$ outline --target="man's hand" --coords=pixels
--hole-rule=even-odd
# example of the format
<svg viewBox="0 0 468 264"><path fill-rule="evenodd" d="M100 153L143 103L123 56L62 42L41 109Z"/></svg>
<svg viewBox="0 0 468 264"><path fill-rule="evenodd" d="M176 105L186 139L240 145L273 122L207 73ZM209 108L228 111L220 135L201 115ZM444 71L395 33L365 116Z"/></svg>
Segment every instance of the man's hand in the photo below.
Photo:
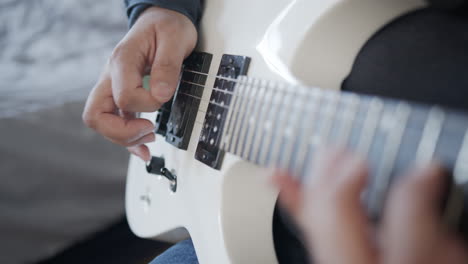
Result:
<svg viewBox="0 0 468 264"><path fill-rule="evenodd" d="M405 264L416 263L444 263L459 264L468 263L468 246L461 237L443 223L441 210L447 183L447 174L439 167L432 165L431 166L412 170L392 189L383 220L382 237L386 240L381 241L382 247L382 256L386 263L401 263Z"/></svg>
<svg viewBox="0 0 468 264"><path fill-rule="evenodd" d="M395 187L391 190L381 224L375 227L367 217L361 201L361 195L366 185L368 174L366 163L355 155L341 151L321 152L315 161L308 181L302 186L290 176L283 173L276 175L275 182L281 189L280 202L290 213L297 223L302 228L309 252L317 263L349 263L363 264L386 263L412 264L423 263L468 263L467 245L455 234L443 224L440 211L446 176L436 165L411 171L406 177L400 177Z"/></svg>
<svg viewBox="0 0 468 264"><path fill-rule="evenodd" d="M152 7L143 12L133 27L115 48L99 80L89 95L83 114L83 120L85 124L113 142L127 147L130 152L145 160L150 160L149 149L143 144L155 141L154 127L153 123L146 119L136 118L136 112L153 112L170 99L175 91L183 60L191 53L197 43L197 31L192 22L182 14L167 9ZM142 78L148 71L151 75L150 92L143 89Z"/></svg>

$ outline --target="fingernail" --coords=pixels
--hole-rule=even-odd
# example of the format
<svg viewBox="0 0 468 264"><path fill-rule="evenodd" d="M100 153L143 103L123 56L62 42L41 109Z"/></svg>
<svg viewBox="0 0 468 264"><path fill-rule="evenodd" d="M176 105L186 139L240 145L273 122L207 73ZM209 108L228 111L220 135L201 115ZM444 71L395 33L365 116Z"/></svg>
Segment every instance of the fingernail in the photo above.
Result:
<svg viewBox="0 0 468 264"><path fill-rule="evenodd" d="M148 155L144 155L147 154L141 150L143 149L137 148L136 148L131 151L135 156L137 156L143 160L143 161L147 162L152 158Z"/></svg>
<svg viewBox="0 0 468 264"><path fill-rule="evenodd" d="M169 83L165 82L157 82L156 85L153 95L158 98L164 99L168 99L169 98L173 95L173 91L170 86Z"/></svg>
<svg viewBox="0 0 468 264"><path fill-rule="evenodd" d="M153 132L155 128L154 126L151 126L146 128L142 131L143 136L144 135L148 134L152 132Z"/></svg>
<svg viewBox="0 0 468 264"><path fill-rule="evenodd" d="M154 142L156 138L155 133L152 133L148 135L152 135L154 136L147 139L142 143L144 144Z"/></svg>
<svg viewBox="0 0 468 264"><path fill-rule="evenodd" d="M136 156L141 157L142 155L141 150L139 148L135 147L130 147L132 148L128 148L129 152Z"/></svg>
<svg viewBox="0 0 468 264"><path fill-rule="evenodd" d="M144 136L145 136L150 133L154 133L154 129L155 129L152 125L151 127L147 127L139 131L138 135L134 138L131 139L130 142L138 139Z"/></svg>
<svg viewBox="0 0 468 264"><path fill-rule="evenodd" d="M155 142L155 138L156 137L152 138L143 143L144 144L149 144Z"/></svg>

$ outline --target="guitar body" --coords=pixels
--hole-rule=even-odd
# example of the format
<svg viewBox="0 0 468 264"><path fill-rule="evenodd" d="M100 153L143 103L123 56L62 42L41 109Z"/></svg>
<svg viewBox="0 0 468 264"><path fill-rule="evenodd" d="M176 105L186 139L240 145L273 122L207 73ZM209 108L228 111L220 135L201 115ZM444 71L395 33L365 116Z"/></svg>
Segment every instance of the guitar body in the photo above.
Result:
<svg viewBox="0 0 468 264"><path fill-rule="evenodd" d="M193 240L199 261L203 263L276 263L272 230L272 218L278 192L269 182L271 170L259 167L227 153L219 170L211 168L194 158L200 133L222 54L233 54L251 57L251 63L247 75L269 80L301 84L329 89L339 89L342 81L350 72L354 59L365 42L384 25L401 15L424 6L423 1L412 0L390 1L360 0L299 0L215 1L206 1L204 14L200 28L200 38L197 50L213 54L212 61L196 120L187 150L178 149L160 137L153 143L149 144L151 155L165 158L165 166L177 176L177 190L172 193L167 178L147 173L144 162L133 156L130 159L126 192L126 207L129 224L134 233L141 237L176 242L189 237ZM156 113L146 113L141 116L154 122Z"/></svg>

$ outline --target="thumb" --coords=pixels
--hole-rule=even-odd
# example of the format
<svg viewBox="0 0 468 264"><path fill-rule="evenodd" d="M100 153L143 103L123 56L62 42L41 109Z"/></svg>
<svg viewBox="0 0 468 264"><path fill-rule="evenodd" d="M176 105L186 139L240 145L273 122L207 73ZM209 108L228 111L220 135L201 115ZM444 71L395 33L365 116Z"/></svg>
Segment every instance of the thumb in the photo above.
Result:
<svg viewBox="0 0 468 264"><path fill-rule="evenodd" d="M156 52L151 71L151 78L150 82L152 95L157 101L166 102L173 96L177 86L182 65L185 55L187 52L170 37L166 36L161 38L158 42L158 44Z"/></svg>

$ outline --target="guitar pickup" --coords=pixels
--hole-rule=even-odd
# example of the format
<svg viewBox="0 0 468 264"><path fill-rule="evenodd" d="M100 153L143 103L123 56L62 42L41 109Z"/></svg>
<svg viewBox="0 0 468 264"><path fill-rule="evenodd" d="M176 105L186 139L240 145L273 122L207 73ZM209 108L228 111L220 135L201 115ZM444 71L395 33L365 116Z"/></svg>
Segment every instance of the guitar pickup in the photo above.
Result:
<svg viewBox="0 0 468 264"><path fill-rule="evenodd" d="M185 60L178 88L175 94L170 110L170 114L166 123L166 141L171 144L180 149L186 150L188 147L203 92L212 58L212 54L198 52L194 52ZM165 116L161 116L162 121Z"/></svg>
<svg viewBox="0 0 468 264"><path fill-rule="evenodd" d="M246 75L250 64L250 57L224 54L221 60L214 86L216 88L212 91L207 111L198 143L195 155L195 159L215 169L220 169L225 152L221 149L221 136L225 125L225 121L231 101L233 92L235 88L235 79L242 75Z"/></svg>

